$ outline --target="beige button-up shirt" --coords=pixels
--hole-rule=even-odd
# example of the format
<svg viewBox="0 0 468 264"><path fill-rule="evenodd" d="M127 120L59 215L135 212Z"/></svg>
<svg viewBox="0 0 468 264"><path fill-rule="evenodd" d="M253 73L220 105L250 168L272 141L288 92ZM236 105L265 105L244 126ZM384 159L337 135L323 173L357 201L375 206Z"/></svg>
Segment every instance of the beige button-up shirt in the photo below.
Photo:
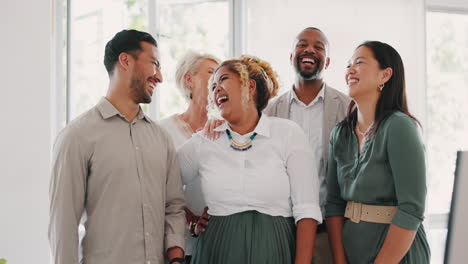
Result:
<svg viewBox="0 0 468 264"><path fill-rule="evenodd" d="M170 137L161 127L147 117L141 110L135 120L128 122L110 102L103 97L96 106L70 123L59 135L54 146L53 163L50 185L50 212L49 237L53 260L58 264L75 264L80 263L95 264L164 263L164 251L172 247L184 247L184 230L185 226L184 201L176 153ZM79 251L78 226L83 215L87 217L84 223L86 233L82 242L83 258L79 260Z"/></svg>

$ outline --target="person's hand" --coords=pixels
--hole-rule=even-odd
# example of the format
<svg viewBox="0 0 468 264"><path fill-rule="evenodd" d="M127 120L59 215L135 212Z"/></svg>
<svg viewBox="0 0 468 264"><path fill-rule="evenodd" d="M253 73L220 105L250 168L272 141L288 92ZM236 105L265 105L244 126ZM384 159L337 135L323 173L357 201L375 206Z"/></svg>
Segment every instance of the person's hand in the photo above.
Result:
<svg viewBox="0 0 468 264"><path fill-rule="evenodd" d="M206 206L202 215L198 220L197 224L194 231L195 235L198 236L201 232L205 232L208 226L211 216L207 213L208 209Z"/></svg>
<svg viewBox="0 0 468 264"><path fill-rule="evenodd" d="M184 251L182 248L178 247L172 247L167 250L167 256L170 261L169 263L183 263L184 259Z"/></svg>
<svg viewBox="0 0 468 264"><path fill-rule="evenodd" d="M190 224L192 222L197 222L199 217L200 216L195 215L192 211L185 207L184 209L185 211L186 220L187 224Z"/></svg>
<svg viewBox="0 0 468 264"><path fill-rule="evenodd" d="M221 133L222 132L216 131L214 131L215 128L219 126L225 122L224 120L212 119L210 119L205 123L204 132L207 137L211 140L215 140L218 139Z"/></svg>

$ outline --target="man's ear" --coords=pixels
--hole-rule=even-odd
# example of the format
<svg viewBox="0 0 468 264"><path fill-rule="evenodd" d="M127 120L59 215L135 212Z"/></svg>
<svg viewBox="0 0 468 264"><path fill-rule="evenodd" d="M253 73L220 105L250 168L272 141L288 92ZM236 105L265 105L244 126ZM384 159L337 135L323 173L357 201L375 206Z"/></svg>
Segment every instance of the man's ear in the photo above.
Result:
<svg viewBox="0 0 468 264"><path fill-rule="evenodd" d="M330 63L330 59L328 56L325 61L325 69L327 69L329 67Z"/></svg>
<svg viewBox="0 0 468 264"><path fill-rule="evenodd" d="M123 52L119 55L118 59L118 63L120 67L126 71L128 71L129 70L133 63L133 58L130 54Z"/></svg>

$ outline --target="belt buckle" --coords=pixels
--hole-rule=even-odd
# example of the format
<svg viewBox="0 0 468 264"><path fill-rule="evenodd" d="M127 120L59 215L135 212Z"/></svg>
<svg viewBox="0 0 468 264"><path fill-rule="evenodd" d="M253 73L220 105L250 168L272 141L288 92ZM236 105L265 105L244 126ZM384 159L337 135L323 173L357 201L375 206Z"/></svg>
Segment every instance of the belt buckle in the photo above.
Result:
<svg viewBox="0 0 468 264"><path fill-rule="evenodd" d="M351 216L352 214L351 221L355 223L359 223L361 221L362 203L359 203L352 201L352 209Z"/></svg>

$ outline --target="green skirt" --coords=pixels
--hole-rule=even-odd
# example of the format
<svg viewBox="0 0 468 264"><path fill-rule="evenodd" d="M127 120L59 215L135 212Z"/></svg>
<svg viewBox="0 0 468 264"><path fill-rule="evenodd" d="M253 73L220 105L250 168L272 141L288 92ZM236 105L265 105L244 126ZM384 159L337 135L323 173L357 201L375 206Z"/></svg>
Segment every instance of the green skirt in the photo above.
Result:
<svg viewBox="0 0 468 264"><path fill-rule="evenodd" d="M191 264L289 264L294 263L296 229L293 217L272 216L253 211L247 211L227 216L212 216L206 231L201 234L197 242L192 257Z"/></svg>
<svg viewBox="0 0 468 264"><path fill-rule="evenodd" d="M346 218L343 228L343 243L347 258L349 264L366 264L373 263L383 245L389 229L390 225L386 224L373 223L362 221L358 223L354 223ZM400 264L426 264L430 263L430 250L423 225L421 224L418 229L414 240L408 252L400 262Z"/></svg>

